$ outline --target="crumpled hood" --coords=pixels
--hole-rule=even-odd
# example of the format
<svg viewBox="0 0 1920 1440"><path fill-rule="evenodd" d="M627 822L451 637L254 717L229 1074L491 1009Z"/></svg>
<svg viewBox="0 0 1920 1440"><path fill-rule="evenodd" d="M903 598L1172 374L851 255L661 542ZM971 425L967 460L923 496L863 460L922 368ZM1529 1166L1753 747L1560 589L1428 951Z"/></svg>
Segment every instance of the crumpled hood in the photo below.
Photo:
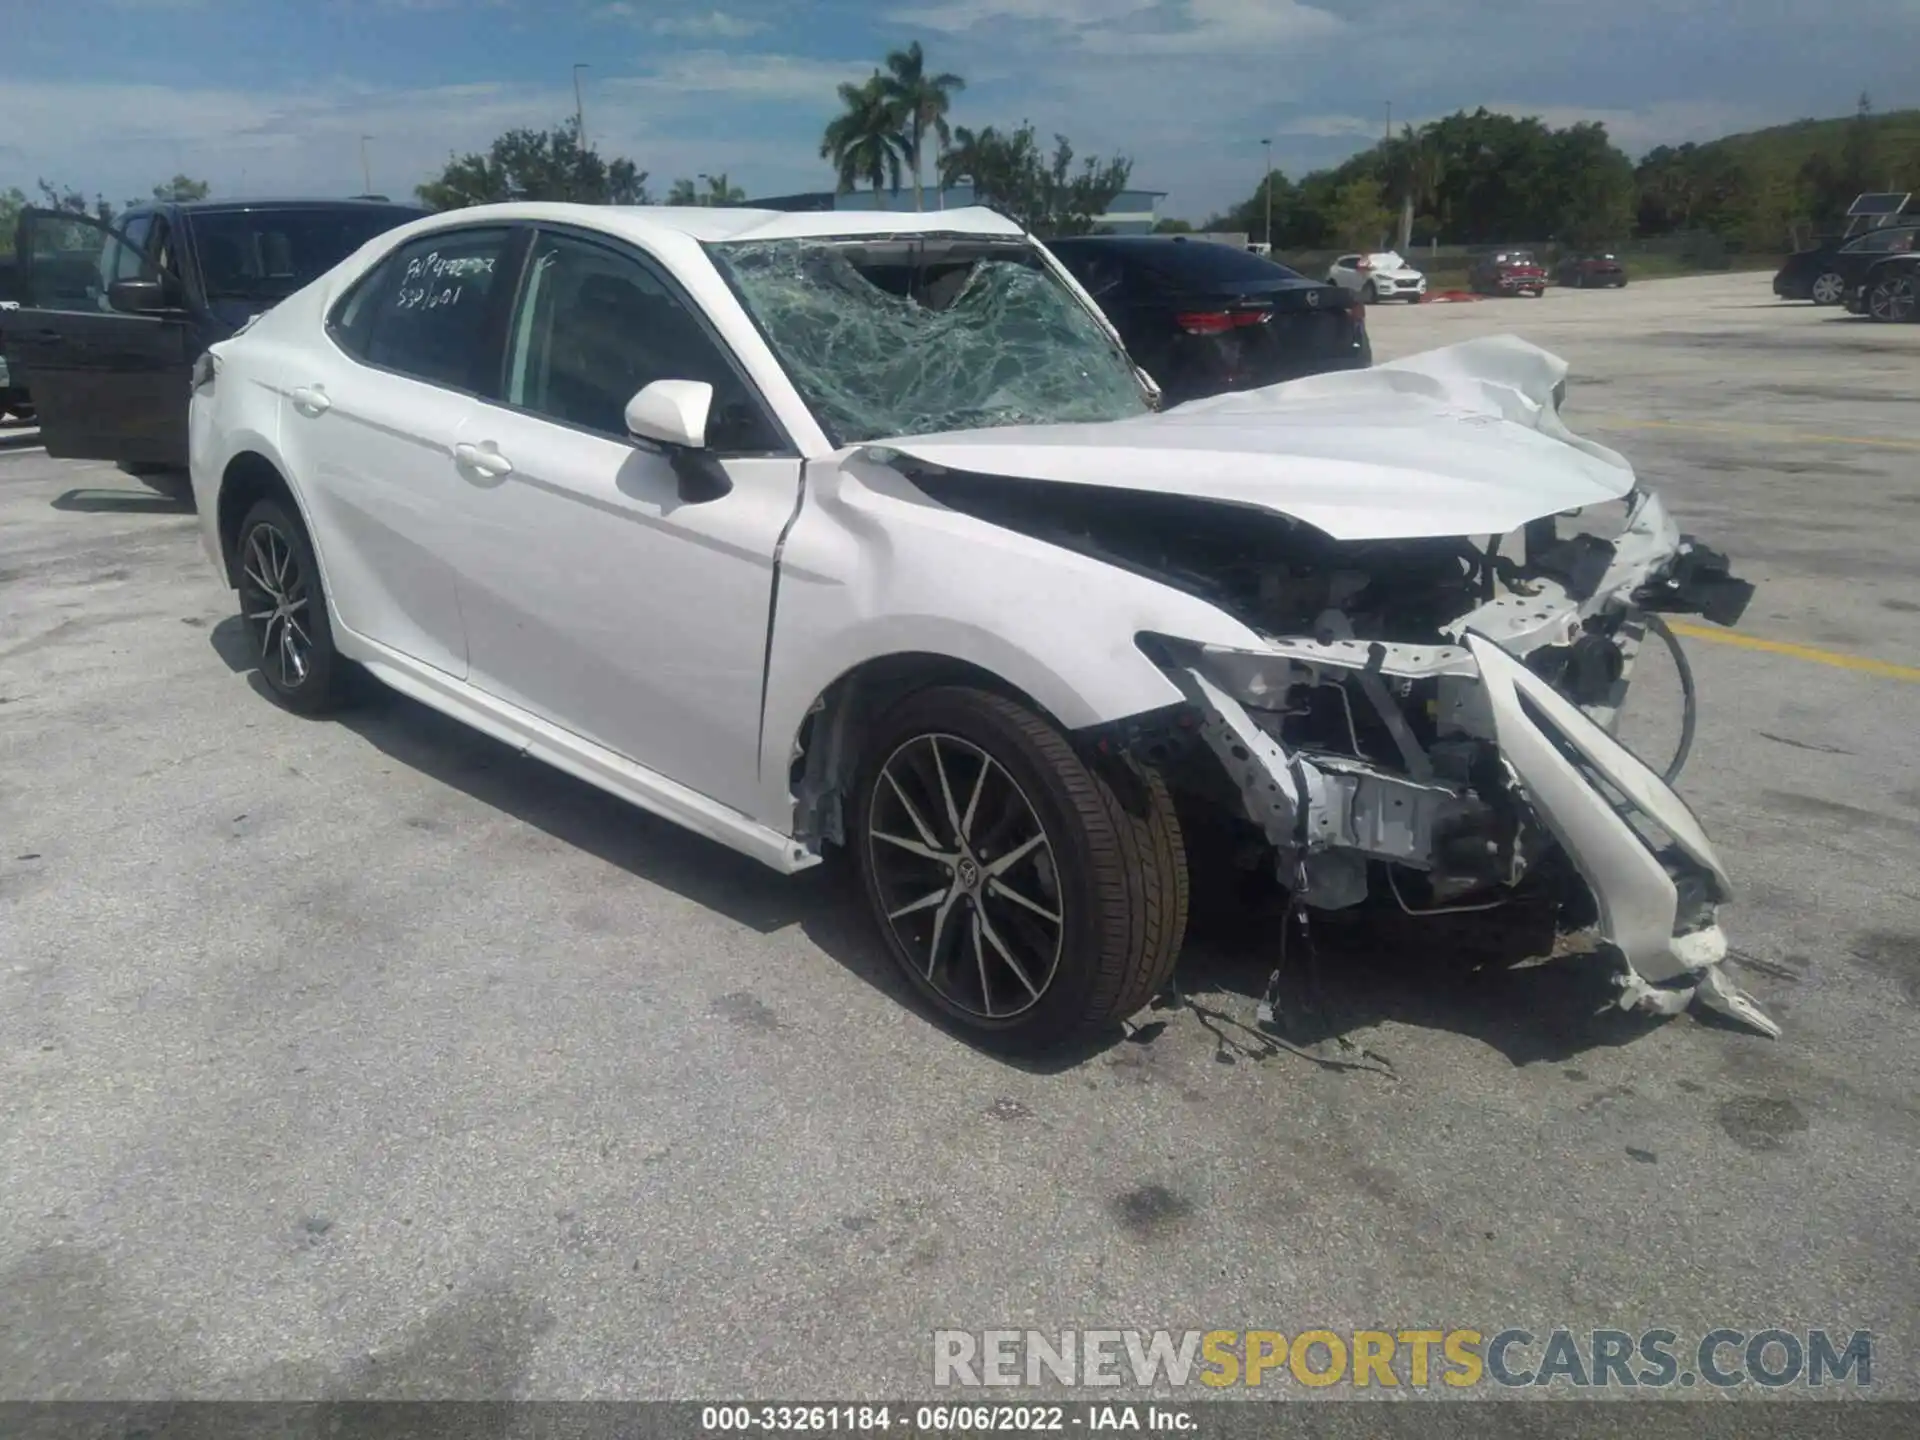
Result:
<svg viewBox="0 0 1920 1440"><path fill-rule="evenodd" d="M1560 358L1512 335L1471 340L1360 371L1334 372L1191 402L1160 413L1104 423L1017 426L885 439L859 448L957 472L1190 496L1278 512L1345 540L1510 533L1534 518L1620 498L1636 484L1630 464L1616 452L1572 434L1559 419L1553 397L1569 368Z"/></svg>

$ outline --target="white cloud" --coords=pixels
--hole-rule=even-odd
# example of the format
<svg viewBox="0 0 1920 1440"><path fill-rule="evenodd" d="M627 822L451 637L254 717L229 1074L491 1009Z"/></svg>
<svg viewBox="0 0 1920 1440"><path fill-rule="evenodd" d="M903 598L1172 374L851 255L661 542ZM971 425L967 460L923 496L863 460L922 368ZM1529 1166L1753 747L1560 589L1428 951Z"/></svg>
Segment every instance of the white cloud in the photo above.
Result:
<svg viewBox="0 0 1920 1440"><path fill-rule="evenodd" d="M655 20L651 27L655 33L690 38L741 38L761 32L769 28L766 22L714 10L701 15L663 17Z"/></svg>
<svg viewBox="0 0 1920 1440"><path fill-rule="evenodd" d="M594 18L637 23L656 35L706 40L742 38L763 32L770 28L768 22L716 9L682 14L658 15L657 6L632 0L612 0L593 9Z"/></svg>

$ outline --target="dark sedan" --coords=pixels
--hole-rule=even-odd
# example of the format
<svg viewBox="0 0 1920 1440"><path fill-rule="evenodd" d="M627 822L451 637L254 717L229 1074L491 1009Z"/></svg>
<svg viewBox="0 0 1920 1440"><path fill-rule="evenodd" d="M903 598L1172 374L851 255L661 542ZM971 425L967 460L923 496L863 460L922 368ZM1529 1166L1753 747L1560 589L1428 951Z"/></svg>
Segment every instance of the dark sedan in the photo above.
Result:
<svg viewBox="0 0 1920 1440"><path fill-rule="evenodd" d="M1842 304L1859 285L1867 270L1885 255L1912 251L1920 234L1920 221L1909 220L1864 231L1849 239L1832 237L1809 249L1790 256L1773 280L1774 293L1782 299L1811 301L1818 305Z"/></svg>
<svg viewBox="0 0 1920 1440"><path fill-rule="evenodd" d="M1555 283L1563 287L1586 288L1625 287L1629 281L1624 267L1613 254L1600 253L1570 256L1560 261L1555 273Z"/></svg>
<svg viewBox="0 0 1920 1440"><path fill-rule="evenodd" d="M1055 240L1048 246L1109 316L1132 357L1160 385L1169 404L1229 391L1249 389L1321 372L1365 367L1373 363L1363 304L1355 293L1311 279L1273 261L1224 244L1164 236L1094 236Z"/></svg>
<svg viewBox="0 0 1920 1440"><path fill-rule="evenodd" d="M1914 323L1920 320L1920 251L1893 254L1882 257L1867 270L1860 284L1851 288L1845 307L1853 313L1865 315L1880 323Z"/></svg>

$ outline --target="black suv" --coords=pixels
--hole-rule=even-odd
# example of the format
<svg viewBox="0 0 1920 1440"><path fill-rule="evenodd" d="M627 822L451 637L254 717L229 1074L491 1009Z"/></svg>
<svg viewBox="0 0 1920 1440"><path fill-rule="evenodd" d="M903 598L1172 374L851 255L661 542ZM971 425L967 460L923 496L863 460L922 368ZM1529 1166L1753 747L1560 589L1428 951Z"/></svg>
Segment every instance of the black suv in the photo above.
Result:
<svg viewBox="0 0 1920 1440"><path fill-rule="evenodd" d="M185 467L191 368L202 352L387 230L430 213L421 208L370 199L172 202L129 210L111 223L68 212L30 209L22 213L15 245L17 308L0 312L0 340L15 383L30 386L48 455L61 458L113 460L132 467Z"/></svg>

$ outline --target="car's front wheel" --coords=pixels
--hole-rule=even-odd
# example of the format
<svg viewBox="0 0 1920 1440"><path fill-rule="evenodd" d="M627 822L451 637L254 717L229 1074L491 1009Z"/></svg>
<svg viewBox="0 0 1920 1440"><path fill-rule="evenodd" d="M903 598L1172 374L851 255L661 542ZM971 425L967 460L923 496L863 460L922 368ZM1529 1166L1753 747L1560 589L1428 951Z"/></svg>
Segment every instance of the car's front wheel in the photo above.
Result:
<svg viewBox="0 0 1920 1440"><path fill-rule="evenodd" d="M241 615L251 638L261 677L276 697L293 710L314 715L331 707L338 699L345 664L335 650L317 563L304 525L288 503L271 497L257 502L241 522L235 560Z"/></svg>
<svg viewBox="0 0 1920 1440"><path fill-rule="evenodd" d="M1832 305L1840 303L1844 296L1845 286L1844 278L1836 272L1824 272L1815 278L1810 287L1810 298L1815 305Z"/></svg>
<svg viewBox="0 0 1920 1440"><path fill-rule="evenodd" d="M1379 296L1378 290L1374 282L1368 281L1362 286L1361 295L1364 303L1370 305L1377 303Z"/></svg>
<svg viewBox="0 0 1920 1440"><path fill-rule="evenodd" d="M1883 278L1875 282L1868 291L1866 309L1871 319L1883 323L1910 323L1920 316L1920 297L1916 297L1916 284L1911 276L1902 274Z"/></svg>
<svg viewBox="0 0 1920 1440"><path fill-rule="evenodd" d="M1187 881L1183 841L1171 798L1158 774L1121 762L1090 765L1047 720L1012 699L971 687L944 686L915 693L896 705L877 725L856 799L855 843L866 896L892 957L915 990L974 1038L998 1048L1032 1050L1054 1047L1110 1027L1142 1007L1166 983L1176 962L1186 923Z"/></svg>

